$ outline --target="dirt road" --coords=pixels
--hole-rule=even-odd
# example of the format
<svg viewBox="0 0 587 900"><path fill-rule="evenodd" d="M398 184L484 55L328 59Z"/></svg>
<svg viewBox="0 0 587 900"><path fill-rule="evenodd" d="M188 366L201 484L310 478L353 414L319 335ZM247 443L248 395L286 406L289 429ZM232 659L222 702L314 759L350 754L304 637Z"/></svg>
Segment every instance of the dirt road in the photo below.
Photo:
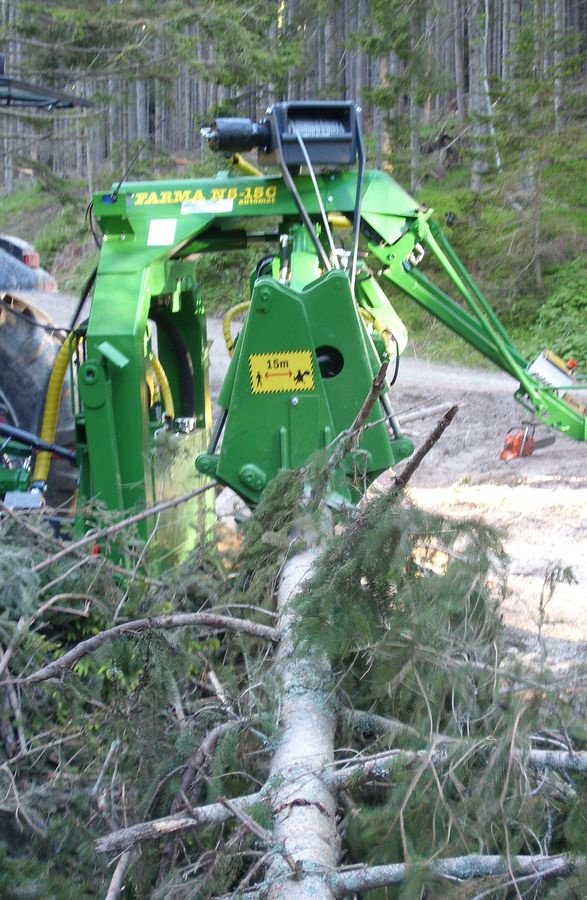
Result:
<svg viewBox="0 0 587 900"><path fill-rule="evenodd" d="M545 579L554 568L571 567L576 583L558 583L553 597L547 607L543 633L548 636L552 656L587 660L587 447L558 434L553 445L537 450L532 456L503 463L498 456L508 429L532 418L512 397L516 383L504 374L430 364L413 358L402 361L395 396L395 407L399 413L436 402L450 402L460 405L456 419L425 460L410 484L410 497L421 508L454 516L479 518L505 531L505 545L511 560L509 580L510 593L504 609L505 620L527 649L534 649L540 614L540 600ZM436 422L434 418L409 423L405 429L418 446ZM537 438L555 433L543 427L537 427Z"/></svg>

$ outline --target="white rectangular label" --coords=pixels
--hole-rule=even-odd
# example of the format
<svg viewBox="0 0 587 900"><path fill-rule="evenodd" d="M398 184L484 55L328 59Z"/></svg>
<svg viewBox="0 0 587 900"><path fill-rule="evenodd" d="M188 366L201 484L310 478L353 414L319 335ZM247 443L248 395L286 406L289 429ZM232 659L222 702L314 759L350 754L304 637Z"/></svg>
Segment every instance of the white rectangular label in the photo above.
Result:
<svg viewBox="0 0 587 900"><path fill-rule="evenodd" d="M219 199L217 200L207 199L195 201L186 201L181 204L181 215L189 215L205 213L210 213L215 214L232 212L234 203L234 199Z"/></svg>
<svg viewBox="0 0 587 900"><path fill-rule="evenodd" d="M172 246L175 240L177 220L173 219L155 219L150 222L149 226L147 246Z"/></svg>

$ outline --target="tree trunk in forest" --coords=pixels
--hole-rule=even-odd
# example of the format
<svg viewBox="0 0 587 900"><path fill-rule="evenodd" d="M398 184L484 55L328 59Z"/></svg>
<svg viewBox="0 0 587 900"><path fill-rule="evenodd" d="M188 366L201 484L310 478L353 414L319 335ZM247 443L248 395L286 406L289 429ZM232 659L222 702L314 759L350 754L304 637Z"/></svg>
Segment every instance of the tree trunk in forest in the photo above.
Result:
<svg viewBox="0 0 587 900"><path fill-rule="evenodd" d="M374 105L373 117L374 131L376 143L376 153L375 164L378 169L382 169L384 164L384 156L387 142L385 122L385 111L380 103ZM387 78L389 57L386 53L376 62L376 86L380 88L384 87Z"/></svg>
<svg viewBox="0 0 587 900"><path fill-rule="evenodd" d="M473 158L471 174L471 189L473 193L481 193L483 178L490 169L489 160L491 148L496 170L501 170L501 160L497 146L490 99L487 64L489 0L472 0L469 15L469 83L470 113L472 117L473 149Z"/></svg>
<svg viewBox="0 0 587 900"><path fill-rule="evenodd" d="M415 78L413 76L410 83L410 184L412 192L416 192L419 188L420 184L420 170L421 166L420 151L420 110L417 100L417 87Z"/></svg>
<svg viewBox="0 0 587 900"><path fill-rule="evenodd" d="M565 24L564 21L564 0L554 0L553 14L554 24L553 56L554 70L554 77L553 92L554 106L555 128L558 134L562 131L564 125L563 102L563 74L562 70L564 59L564 54L562 44Z"/></svg>

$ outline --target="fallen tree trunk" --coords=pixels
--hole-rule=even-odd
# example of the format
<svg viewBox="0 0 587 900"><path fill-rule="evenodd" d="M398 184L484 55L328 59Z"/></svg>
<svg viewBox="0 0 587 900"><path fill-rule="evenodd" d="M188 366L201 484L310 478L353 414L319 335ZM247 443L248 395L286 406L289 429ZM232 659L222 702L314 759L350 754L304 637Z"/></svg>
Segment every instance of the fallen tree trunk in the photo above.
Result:
<svg viewBox="0 0 587 900"><path fill-rule="evenodd" d="M312 658L294 647L293 632L295 625L295 597L304 581L311 573L317 551L309 550L289 560L282 574L278 595L282 636L276 656L276 665L280 683L282 736L271 765L269 783L273 785L270 794L273 813L273 838L285 853L275 856L267 872L266 883L270 885L267 896L272 900L286 895L293 900L308 898L330 900L334 895L321 873L336 868L340 854L340 842L336 827L336 798L324 779L326 768L334 763L334 738L336 719L328 689L330 673L326 658Z"/></svg>

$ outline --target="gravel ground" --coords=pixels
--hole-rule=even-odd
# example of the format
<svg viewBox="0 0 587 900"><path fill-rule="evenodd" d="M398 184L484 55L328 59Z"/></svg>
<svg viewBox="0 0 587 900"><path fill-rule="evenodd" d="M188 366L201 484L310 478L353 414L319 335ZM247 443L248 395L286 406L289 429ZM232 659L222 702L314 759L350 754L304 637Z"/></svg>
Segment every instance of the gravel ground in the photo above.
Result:
<svg viewBox="0 0 587 900"><path fill-rule="evenodd" d="M532 456L503 463L498 457L507 430L529 420L529 415L512 397L517 384L507 375L438 365L407 358L399 370L395 406L399 411L439 401L459 404L457 416L410 482L409 494L419 507L453 516L479 518L503 531L510 560L509 593L502 611L514 645L532 654L538 653L541 598L546 576L557 567L572 569L575 583L557 583L555 593L545 609L542 630L551 665L587 662L587 446L539 425L536 438L557 434L555 444L535 450ZM436 422L434 418L412 422L405 428L418 446Z"/></svg>

